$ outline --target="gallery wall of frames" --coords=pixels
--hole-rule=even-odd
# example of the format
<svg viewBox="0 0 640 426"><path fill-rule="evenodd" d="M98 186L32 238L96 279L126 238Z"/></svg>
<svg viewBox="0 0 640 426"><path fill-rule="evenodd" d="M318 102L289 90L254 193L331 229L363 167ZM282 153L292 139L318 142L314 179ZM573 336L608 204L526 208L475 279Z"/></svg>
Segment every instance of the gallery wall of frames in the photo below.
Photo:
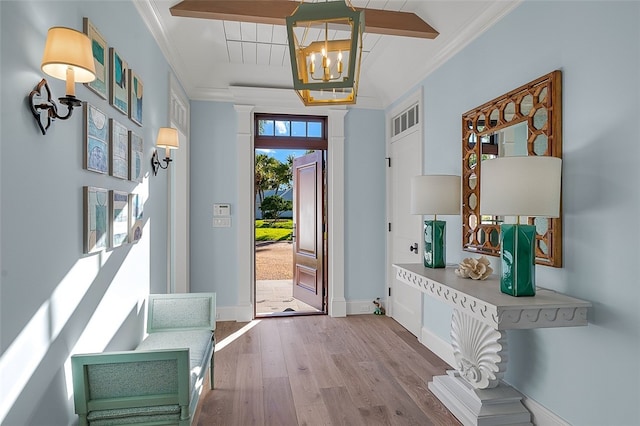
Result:
<svg viewBox="0 0 640 426"><path fill-rule="evenodd" d="M104 111L88 102L83 103L83 168L91 172L107 175L114 178L139 183L143 183L143 169L144 141L140 135L143 124L143 82L139 75L128 67L128 63L118 52L116 48L108 46L107 41L89 19L85 17L83 21L83 31L90 38L96 71L96 79L92 82L84 85L114 108ZM83 186L84 253L92 253L139 241L142 235L143 223L143 200L139 194L90 186Z"/></svg>

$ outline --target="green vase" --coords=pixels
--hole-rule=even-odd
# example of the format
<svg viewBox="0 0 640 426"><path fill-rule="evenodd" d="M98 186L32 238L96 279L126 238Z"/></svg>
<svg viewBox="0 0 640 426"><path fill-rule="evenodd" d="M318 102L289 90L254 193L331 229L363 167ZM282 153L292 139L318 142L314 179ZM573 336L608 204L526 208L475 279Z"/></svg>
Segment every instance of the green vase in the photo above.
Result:
<svg viewBox="0 0 640 426"><path fill-rule="evenodd" d="M445 245L446 235L446 221L430 220L424 222L424 266L431 268L444 268L446 265L446 249Z"/></svg>
<svg viewBox="0 0 640 426"><path fill-rule="evenodd" d="M502 224L500 240L501 248L501 262L502 266L501 279L501 292L514 296L535 296L535 238L536 230L534 225Z"/></svg>

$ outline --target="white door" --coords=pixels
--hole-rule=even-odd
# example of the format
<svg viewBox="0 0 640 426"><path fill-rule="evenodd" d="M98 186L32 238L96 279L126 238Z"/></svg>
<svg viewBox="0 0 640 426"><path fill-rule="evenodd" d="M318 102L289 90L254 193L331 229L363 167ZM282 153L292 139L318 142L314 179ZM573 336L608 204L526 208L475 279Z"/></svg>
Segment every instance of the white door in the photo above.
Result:
<svg viewBox="0 0 640 426"><path fill-rule="evenodd" d="M391 143L390 157L391 165L390 169L391 175L390 189L391 193L390 219L391 227L391 246L390 259L391 263L422 263L422 216L410 214L410 181L411 177L422 174L422 140L418 125L414 131L408 130L405 135L398 135ZM388 265L391 277L390 281L392 312L393 318L409 331L419 338L422 325L422 292L399 281L395 277L395 270L392 266ZM418 243L418 250L409 250L414 243Z"/></svg>

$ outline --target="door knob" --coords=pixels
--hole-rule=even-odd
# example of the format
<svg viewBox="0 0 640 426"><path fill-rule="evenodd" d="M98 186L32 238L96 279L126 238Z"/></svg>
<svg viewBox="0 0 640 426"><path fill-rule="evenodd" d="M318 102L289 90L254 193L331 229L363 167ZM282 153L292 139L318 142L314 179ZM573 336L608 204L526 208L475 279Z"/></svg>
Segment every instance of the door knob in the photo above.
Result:
<svg viewBox="0 0 640 426"><path fill-rule="evenodd" d="M414 243L414 244L410 246L410 251L415 252L417 255L418 251L418 243Z"/></svg>

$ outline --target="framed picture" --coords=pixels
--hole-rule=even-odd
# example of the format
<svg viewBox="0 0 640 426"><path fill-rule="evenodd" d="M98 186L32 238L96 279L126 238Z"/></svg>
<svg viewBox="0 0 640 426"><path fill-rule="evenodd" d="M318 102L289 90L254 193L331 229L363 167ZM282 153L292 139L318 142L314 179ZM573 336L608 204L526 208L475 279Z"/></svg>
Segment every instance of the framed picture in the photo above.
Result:
<svg viewBox="0 0 640 426"><path fill-rule="evenodd" d="M130 225L129 234L129 243L136 243L141 239L143 230L143 207L142 196L139 194L129 194L129 221Z"/></svg>
<svg viewBox="0 0 640 426"><path fill-rule="evenodd" d="M107 116L101 111L92 105L85 103L83 104L84 126L84 140L83 167L88 170L104 174L108 174L109 160L109 131L107 123Z"/></svg>
<svg viewBox="0 0 640 426"><path fill-rule="evenodd" d="M108 50L107 43L103 36L99 32L88 18L84 16L83 21L83 32L90 38L96 74L96 79L89 83L85 83L86 86L102 98L107 100L107 75L108 69L107 62L108 58L107 54Z"/></svg>
<svg viewBox="0 0 640 426"><path fill-rule="evenodd" d="M129 118L135 123L142 126L143 98L143 83L139 76L133 71L129 70Z"/></svg>
<svg viewBox="0 0 640 426"><path fill-rule="evenodd" d="M132 131L129 131L129 180L141 183L143 182L143 173L142 169L143 161L143 138Z"/></svg>
<svg viewBox="0 0 640 426"><path fill-rule="evenodd" d="M128 242L129 234L129 209L128 205L129 201L129 194L125 192L110 190L110 196L111 203L110 216L111 224L110 228L111 242L111 247L118 247Z"/></svg>
<svg viewBox="0 0 640 426"><path fill-rule="evenodd" d="M108 231L109 199L108 191L104 189L95 187L83 186L84 222L84 253L91 253L101 251L107 248L109 235Z"/></svg>
<svg viewBox="0 0 640 426"><path fill-rule="evenodd" d="M123 179L128 179L129 175L129 153L128 132L127 128L115 120L110 118L110 149L111 153L110 160L110 168L112 176Z"/></svg>
<svg viewBox="0 0 640 426"><path fill-rule="evenodd" d="M109 51L110 87L109 100L110 104L123 114L128 115L128 91L127 87L128 81L128 75L129 71L127 62L123 60L114 48L110 48Z"/></svg>

